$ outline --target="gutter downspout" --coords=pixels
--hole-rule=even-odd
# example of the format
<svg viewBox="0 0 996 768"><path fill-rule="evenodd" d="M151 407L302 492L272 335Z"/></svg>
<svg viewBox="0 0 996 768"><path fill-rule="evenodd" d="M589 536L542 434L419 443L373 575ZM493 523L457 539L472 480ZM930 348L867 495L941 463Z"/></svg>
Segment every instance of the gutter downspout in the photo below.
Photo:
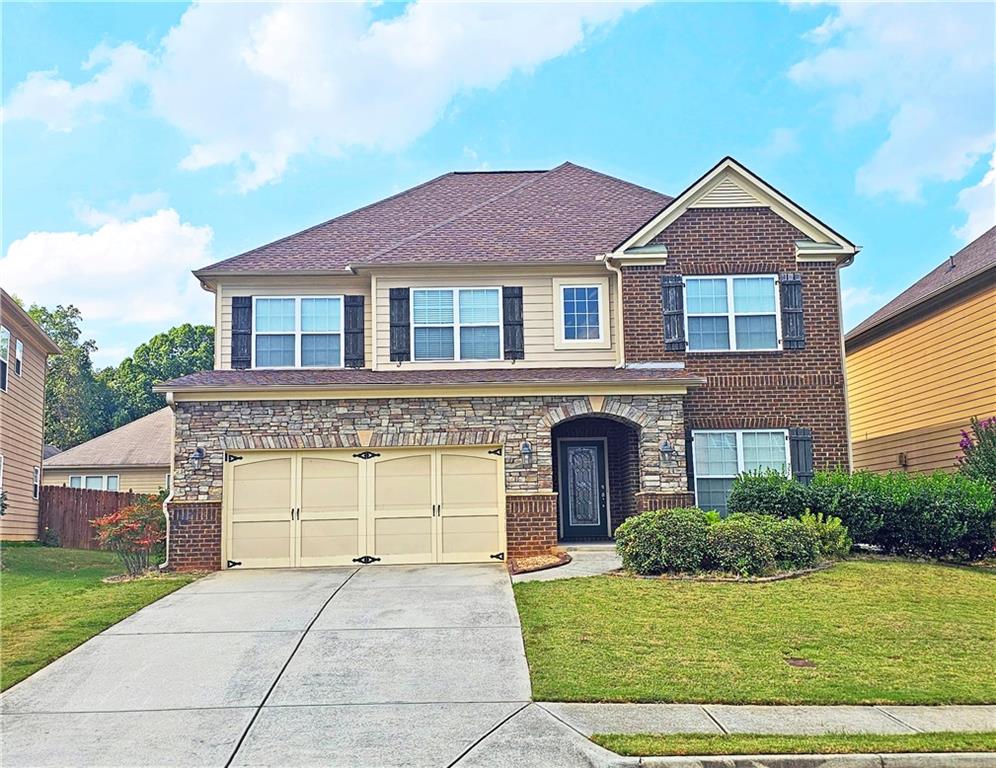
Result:
<svg viewBox="0 0 996 768"><path fill-rule="evenodd" d="M845 430L847 445L848 469L849 473L854 471L853 452L853 444L851 428L851 417L845 343L844 336L843 313L840 276L841 270L851 265L855 260L857 251L837 264L835 269L839 323L840 350L843 376L845 413Z"/></svg>
<svg viewBox="0 0 996 768"><path fill-rule="evenodd" d="M615 318L617 349L617 362L615 368L625 368L623 309L622 276L621 268L612 263L610 254L604 254L601 258L607 270L608 270L616 275L616 305Z"/></svg>
<svg viewBox="0 0 996 768"><path fill-rule="evenodd" d="M162 510L166 522L165 529L166 533L165 540L165 559L158 567L158 571L165 572L169 569L170 541L170 518L168 506L174 497L174 469L175 453L171 450L170 469L170 489L168 494L162 503ZM167 403L174 414L174 437L175 435L175 404L172 392L170 392L165 395Z"/></svg>

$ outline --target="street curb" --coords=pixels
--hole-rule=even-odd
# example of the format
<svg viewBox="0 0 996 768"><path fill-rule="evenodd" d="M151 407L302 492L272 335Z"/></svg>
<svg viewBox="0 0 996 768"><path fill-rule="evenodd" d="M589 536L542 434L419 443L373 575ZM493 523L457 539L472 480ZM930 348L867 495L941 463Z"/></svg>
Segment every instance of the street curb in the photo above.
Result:
<svg viewBox="0 0 996 768"><path fill-rule="evenodd" d="M620 762L619 766L639 766L649 768L996 768L996 753L877 753L873 754L822 754L693 756L669 756L632 758L633 762Z"/></svg>

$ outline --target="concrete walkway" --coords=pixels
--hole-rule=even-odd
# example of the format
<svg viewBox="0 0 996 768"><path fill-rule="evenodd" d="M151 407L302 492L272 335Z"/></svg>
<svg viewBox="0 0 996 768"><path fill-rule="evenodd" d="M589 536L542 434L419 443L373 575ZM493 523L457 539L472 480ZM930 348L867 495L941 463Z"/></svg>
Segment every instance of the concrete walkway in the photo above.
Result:
<svg viewBox="0 0 996 768"><path fill-rule="evenodd" d="M512 577L513 582L544 581L600 575L619 569L621 565L621 560L612 545L602 546L567 548L572 558L571 562L566 565L535 572L520 574Z"/></svg>

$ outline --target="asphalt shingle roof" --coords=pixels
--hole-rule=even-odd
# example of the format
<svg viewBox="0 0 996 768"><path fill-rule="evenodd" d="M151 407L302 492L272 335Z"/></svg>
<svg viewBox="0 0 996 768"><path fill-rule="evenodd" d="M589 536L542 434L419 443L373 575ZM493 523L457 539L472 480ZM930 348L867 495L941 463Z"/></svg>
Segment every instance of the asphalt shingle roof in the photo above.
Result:
<svg viewBox="0 0 996 768"><path fill-rule="evenodd" d="M116 466L145 466L170 465L173 423L171 408L165 407L159 410L67 450L58 453L42 461L45 469L81 467Z"/></svg>

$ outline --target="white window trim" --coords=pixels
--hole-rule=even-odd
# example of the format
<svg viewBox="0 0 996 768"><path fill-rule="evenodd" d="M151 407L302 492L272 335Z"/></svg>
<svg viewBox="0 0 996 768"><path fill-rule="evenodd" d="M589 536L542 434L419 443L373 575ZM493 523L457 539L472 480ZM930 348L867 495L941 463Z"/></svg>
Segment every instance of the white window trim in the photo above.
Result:
<svg viewBox="0 0 996 768"><path fill-rule="evenodd" d="M40 497L41 476L41 468L38 466L33 466L32 498L36 500Z"/></svg>
<svg viewBox="0 0 996 768"><path fill-rule="evenodd" d="M733 353L742 354L761 353L782 351L783 347L781 322L780 289L778 274L737 274L735 275L687 275L683 277L684 303L684 331L688 354L728 354ZM769 348L747 349L737 349L735 317L761 316L770 316L772 312L734 312L733 280L741 278L768 278L773 280L775 305L774 312L776 323L776 346ZM722 279L727 281L727 313L692 313L688 311L687 289L688 281ZM689 316L700 317L726 317L729 331L730 349L695 350L690 347Z"/></svg>
<svg viewBox="0 0 996 768"><path fill-rule="evenodd" d="M4 326L0 325L0 336L6 334L8 340L8 344L5 356L0 357L0 361L6 365L7 369L7 376L0 386L0 391L6 392L10 376L10 367L9 363L10 353L10 345L13 340L9 329Z"/></svg>
<svg viewBox="0 0 996 768"><path fill-rule="evenodd" d="M554 349L608 349L611 343L608 330L607 299L609 288L608 278L578 279L553 278L553 288L555 295L554 321L555 325ZM599 334L598 339L566 339L565 334L564 312L565 308L564 299L564 288L596 288L598 292Z"/></svg>
<svg viewBox="0 0 996 768"><path fill-rule="evenodd" d="M338 335L340 339L340 357L338 366L332 367L344 367L345 336L344 319L344 295L268 295L264 296L253 296L251 345L250 354L250 367L269 370L309 368L320 368L324 366L303 366L301 362L302 354L301 345L303 336L310 335ZM301 331L301 309L303 299L339 299L339 324L340 330L337 332ZM293 332L262 332L258 334L256 329L257 311L257 301L270 299L283 300L295 300L294 308L295 328ZM257 335L267 336L274 335L279 336L294 335L294 366L256 366L256 341Z"/></svg>
<svg viewBox="0 0 996 768"><path fill-rule="evenodd" d="M4 489L3 488L4 462L4 456L0 453L0 490Z"/></svg>
<svg viewBox="0 0 996 768"><path fill-rule="evenodd" d="M14 340L15 352L15 359L14 372L19 378L22 374L23 368L23 342L19 339Z"/></svg>
<svg viewBox="0 0 996 768"><path fill-rule="evenodd" d="M791 454L791 448L788 429L769 428L771 429L725 429L691 430L693 449L693 475L695 482L695 504L699 506L699 479L716 479L725 480L734 479L746 471L744 462L743 439L743 434L772 433L780 433L784 436L785 452L785 477L792 477ZM732 476L728 475L715 475L701 474L694 463L694 447L697 436L705 434L728 434L732 432L735 436L737 459L737 474Z"/></svg>
<svg viewBox="0 0 996 768"><path fill-rule="evenodd" d="M503 295L501 286L417 286L409 289L410 358L413 362L436 363L494 362L504 360L504 340ZM496 291L498 299L498 323L460 323L459 292L474 290ZM420 323L416 325L414 317L415 308L414 295L415 291L450 291L453 295L453 323ZM498 356L494 358L469 358L465 360L461 358L460 339L460 328L479 327L489 328L497 327L499 344ZM454 355L453 359L439 358L417 358L415 348L415 328L452 328L454 336Z"/></svg>
<svg viewBox="0 0 996 768"><path fill-rule="evenodd" d="M108 479L113 477L118 479L118 487L117 491L120 491L120 474L108 474L104 475L98 474L71 474L68 478L68 487L73 487L72 482L73 478L79 478L80 482L79 489L88 490L107 490ZM100 489L86 489L86 478L101 477L102 484Z"/></svg>

